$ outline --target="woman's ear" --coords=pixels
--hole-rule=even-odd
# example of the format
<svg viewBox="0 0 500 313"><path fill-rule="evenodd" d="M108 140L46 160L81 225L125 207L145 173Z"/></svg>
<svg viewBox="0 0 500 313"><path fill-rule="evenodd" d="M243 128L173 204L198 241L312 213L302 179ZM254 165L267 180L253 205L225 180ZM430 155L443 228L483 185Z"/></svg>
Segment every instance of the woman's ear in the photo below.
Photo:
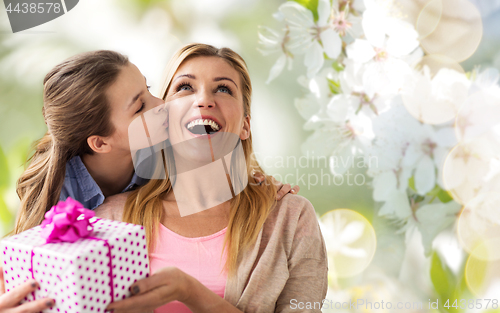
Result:
<svg viewBox="0 0 500 313"><path fill-rule="evenodd" d="M243 125L242 129L240 133L240 138L241 140L245 140L249 138L250 134L250 116L248 115L247 114L244 118Z"/></svg>
<svg viewBox="0 0 500 313"><path fill-rule="evenodd" d="M87 138L87 142L89 146L94 152L99 153L109 153L111 150L111 146L107 141L106 139L100 136L94 135Z"/></svg>

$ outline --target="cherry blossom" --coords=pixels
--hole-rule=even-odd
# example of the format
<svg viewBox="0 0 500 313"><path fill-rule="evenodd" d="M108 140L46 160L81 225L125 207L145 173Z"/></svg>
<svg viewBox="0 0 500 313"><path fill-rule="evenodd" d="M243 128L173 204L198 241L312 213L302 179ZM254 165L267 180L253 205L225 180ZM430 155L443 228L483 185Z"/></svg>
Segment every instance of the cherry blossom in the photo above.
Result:
<svg viewBox="0 0 500 313"><path fill-rule="evenodd" d="M420 254L430 255L435 237L449 230L457 219L462 206L480 194L500 191L500 74L496 69L475 70L465 73L444 67L432 73L428 67L420 64L428 57L420 46L418 34L413 25L407 22L397 0L319 0L316 13L292 0L281 5L275 16L284 26L279 33L263 27L259 36L264 50L282 53L270 72L269 81L276 78L295 55L304 55L305 74L297 81L306 91L305 95L295 100L295 106L305 121L304 130L312 132L301 147L304 154L314 150L315 155L329 157L331 174L342 175L352 166L355 156L377 162L365 162L368 166L366 174L371 177L372 196L376 203L377 218L390 220L399 232L421 241ZM327 242L327 249L338 255L361 256L362 252L348 246L357 239L356 225L345 224L345 235L337 224L321 225L324 233L337 238L337 243Z"/></svg>

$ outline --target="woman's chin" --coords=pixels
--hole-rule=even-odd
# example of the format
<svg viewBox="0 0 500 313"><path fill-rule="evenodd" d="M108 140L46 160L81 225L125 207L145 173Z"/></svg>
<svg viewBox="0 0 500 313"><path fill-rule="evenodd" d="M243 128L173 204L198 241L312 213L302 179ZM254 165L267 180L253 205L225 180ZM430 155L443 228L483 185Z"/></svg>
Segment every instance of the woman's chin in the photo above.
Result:
<svg viewBox="0 0 500 313"><path fill-rule="evenodd" d="M175 157L175 162L177 170L177 173L186 171L201 167L212 162L213 162L212 154L208 145L203 145L200 147L196 147L196 145L191 145L188 147L187 145L183 145L183 147L174 147Z"/></svg>

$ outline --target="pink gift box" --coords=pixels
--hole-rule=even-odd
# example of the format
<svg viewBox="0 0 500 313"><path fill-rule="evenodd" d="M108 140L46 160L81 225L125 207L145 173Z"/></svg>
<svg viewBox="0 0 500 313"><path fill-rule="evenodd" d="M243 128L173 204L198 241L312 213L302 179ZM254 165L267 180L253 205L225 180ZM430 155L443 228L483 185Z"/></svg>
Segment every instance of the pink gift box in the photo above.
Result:
<svg viewBox="0 0 500 313"><path fill-rule="evenodd" d="M41 226L35 227L22 233L7 238L0 242L0 256L3 262L5 285L6 291L10 291L27 280L34 278L38 281L40 287L34 292L24 299L28 301L48 297L55 299L55 305L52 309L48 309L43 312L104 312L109 303L127 298L131 295L129 288L136 281L149 276L149 261L144 230L142 226L109 220L92 218L94 229L89 237L79 239L75 242L46 243L45 239L40 236Z"/></svg>

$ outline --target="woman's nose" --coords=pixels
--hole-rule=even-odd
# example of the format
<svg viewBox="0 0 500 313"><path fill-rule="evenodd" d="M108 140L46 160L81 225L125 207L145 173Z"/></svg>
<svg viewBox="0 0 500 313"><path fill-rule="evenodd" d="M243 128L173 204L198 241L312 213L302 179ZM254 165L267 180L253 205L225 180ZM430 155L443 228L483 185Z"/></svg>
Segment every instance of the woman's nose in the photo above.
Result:
<svg viewBox="0 0 500 313"><path fill-rule="evenodd" d="M194 105L195 106L199 108L211 108L215 106L215 102L211 92L207 91L203 91L205 92L200 92L197 96Z"/></svg>

